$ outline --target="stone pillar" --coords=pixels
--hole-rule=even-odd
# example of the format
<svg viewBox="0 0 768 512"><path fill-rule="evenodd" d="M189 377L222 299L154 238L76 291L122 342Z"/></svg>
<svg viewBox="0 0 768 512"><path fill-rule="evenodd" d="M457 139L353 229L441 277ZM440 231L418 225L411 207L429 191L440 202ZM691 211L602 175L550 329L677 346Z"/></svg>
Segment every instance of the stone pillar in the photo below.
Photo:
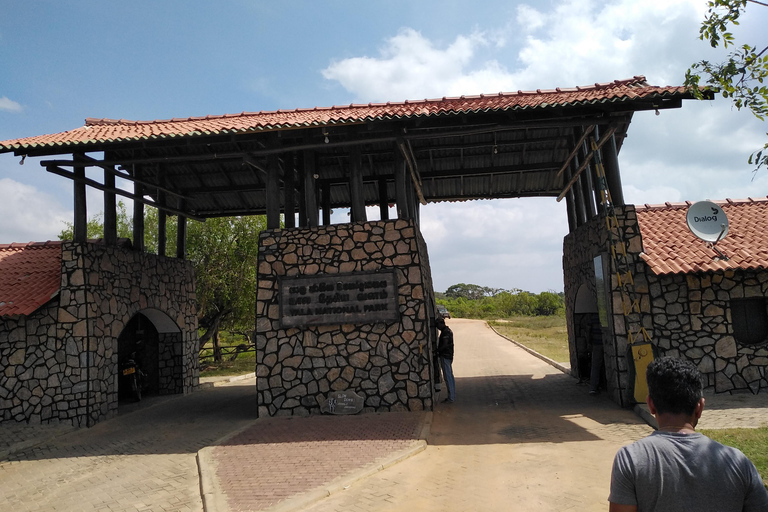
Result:
<svg viewBox="0 0 768 512"><path fill-rule="evenodd" d="M256 317L257 379L260 416L317 414L321 403L331 391L350 390L364 397L364 412L432 410L434 396L431 359L433 333L430 329L429 318L434 315L434 297L425 242L413 221L391 220L326 226L304 229L264 231L260 236ZM330 284L364 274L375 275L394 275L396 294L396 319L340 324L322 324L322 313L312 312L320 323L285 327L281 322L280 281L310 276L327 277ZM334 303L330 291L324 304L302 304L303 307L330 310ZM368 289L351 292L367 295Z"/></svg>

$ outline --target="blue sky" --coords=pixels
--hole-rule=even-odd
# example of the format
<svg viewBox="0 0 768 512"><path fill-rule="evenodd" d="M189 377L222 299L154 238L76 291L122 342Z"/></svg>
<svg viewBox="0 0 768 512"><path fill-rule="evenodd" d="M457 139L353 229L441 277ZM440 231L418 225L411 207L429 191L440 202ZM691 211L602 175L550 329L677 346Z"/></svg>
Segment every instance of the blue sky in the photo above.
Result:
<svg viewBox="0 0 768 512"><path fill-rule="evenodd" d="M719 56L697 37L706 7L706 0L581 0L460 2L452 1L218 1L175 0L121 2L0 0L0 140L64 131L82 126L86 117L143 120L332 105L575 86L645 75L653 85L679 85L692 61ZM754 177L746 157L764 143L768 127L748 113L735 111L726 99L712 102L686 102L680 110L636 114L620 156L625 198L634 204L768 196L768 170ZM422 208L422 230L427 241L436 291L462 281L496 288L518 288L531 291L562 290L561 242L567 231L565 205L552 198L427 205ZM18 158L0 154L0 243L53 240L72 217L71 181L46 173L33 158L20 167ZM768 23L768 8L751 5L737 34L757 44ZM100 212L99 196L89 191L89 213Z"/></svg>

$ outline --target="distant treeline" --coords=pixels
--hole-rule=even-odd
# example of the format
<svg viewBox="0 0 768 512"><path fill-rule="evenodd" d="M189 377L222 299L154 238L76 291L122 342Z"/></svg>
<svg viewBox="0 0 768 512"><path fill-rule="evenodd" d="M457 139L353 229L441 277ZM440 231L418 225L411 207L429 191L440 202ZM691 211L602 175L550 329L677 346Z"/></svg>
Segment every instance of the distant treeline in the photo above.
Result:
<svg viewBox="0 0 768 512"><path fill-rule="evenodd" d="M517 289L506 290L483 287L477 285L460 283L449 287L445 293L436 293L436 302L446 307L452 317L469 318L505 318L517 316L544 316L560 314L564 313L564 299L562 293L550 292L544 292L537 294Z"/></svg>

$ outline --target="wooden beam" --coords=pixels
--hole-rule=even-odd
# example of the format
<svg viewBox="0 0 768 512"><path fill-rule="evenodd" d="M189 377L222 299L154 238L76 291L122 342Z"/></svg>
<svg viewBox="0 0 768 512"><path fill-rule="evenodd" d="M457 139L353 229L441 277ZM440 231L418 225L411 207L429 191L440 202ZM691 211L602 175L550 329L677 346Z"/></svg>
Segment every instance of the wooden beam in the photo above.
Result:
<svg viewBox="0 0 768 512"><path fill-rule="evenodd" d="M590 219L594 217L598 214L596 196L597 192L593 179L593 168L588 164L581 176L581 186L582 190L588 210L588 218ZM586 155L588 153L586 141L582 143L583 149L582 153Z"/></svg>
<svg viewBox="0 0 768 512"><path fill-rule="evenodd" d="M159 191L163 191L170 195L184 199L187 199L182 193L145 180L138 179L128 173L117 170L114 166L125 162L125 160L115 160L110 164L93 159L93 158L83 154L82 157L84 159L82 166L87 167L100 167L107 173L113 174L114 176L119 177L128 181L137 182L151 189L156 189ZM70 167L75 165L74 160L46 160L40 162L41 166L48 168L51 167Z"/></svg>
<svg viewBox="0 0 768 512"><path fill-rule="evenodd" d="M413 154L412 149L409 142L399 138L397 144L408 167L415 191L421 204L427 205L427 202L422 191L422 182L418 170L415 158Z"/></svg>
<svg viewBox="0 0 768 512"><path fill-rule="evenodd" d="M74 181L102 191L109 191L119 195L147 205L153 206L159 209L163 209L172 214L183 215L189 218L200 221L206 220L189 212L167 206L163 206L154 201L141 197L136 196L135 194L118 188L111 189L102 184L88 178L82 177L77 177L74 172L67 171L57 167L50 167L45 169L51 173L65 177Z"/></svg>
<svg viewBox="0 0 768 512"><path fill-rule="evenodd" d="M584 161L566 186L561 192L557 199L559 203L570 188L578 179L580 174L586 167L594 156L594 151L590 151ZM606 143L615 132L616 128L612 127L598 142L597 149L598 150Z"/></svg>
<svg viewBox="0 0 768 512"><path fill-rule="evenodd" d="M596 125L589 125L583 132L580 138L573 148L569 155L566 158L557 174L557 178L559 178L566 168L570 165L571 161L580 149L587 137L594 129Z"/></svg>

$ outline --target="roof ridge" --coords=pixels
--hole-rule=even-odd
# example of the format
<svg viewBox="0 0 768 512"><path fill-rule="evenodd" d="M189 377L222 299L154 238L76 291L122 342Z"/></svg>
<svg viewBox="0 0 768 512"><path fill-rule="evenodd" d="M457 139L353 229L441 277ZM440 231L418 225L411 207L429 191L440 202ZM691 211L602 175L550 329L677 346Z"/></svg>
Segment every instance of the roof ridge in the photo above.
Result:
<svg viewBox="0 0 768 512"><path fill-rule="evenodd" d="M398 101L360 103L353 103L328 107L320 107L268 110L253 112L243 112L236 114L229 114L198 116L179 118L148 120L136 120L101 118L85 118L85 126L132 125L176 123L221 119L227 119L245 117L254 117L278 114L284 114L301 113L309 111L333 111L390 106L440 103L503 97L511 97L525 95L541 95L588 91L607 90L623 86L650 87L647 83L645 75L637 75L630 78L583 86L568 88L555 87L554 89L519 90L514 92L483 93L472 95L464 95L451 97L445 96L441 98L409 99Z"/></svg>
<svg viewBox="0 0 768 512"><path fill-rule="evenodd" d="M7 244L0 244L0 250L9 249L34 248L38 248L54 246L60 246L62 243L62 241L52 241L48 241L40 242L28 242L24 243L20 242L16 242Z"/></svg>
<svg viewBox="0 0 768 512"><path fill-rule="evenodd" d="M695 203L691 201L687 200L682 202L667 202L660 204L650 204L646 203L641 205L635 205L635 209L638 211L661 210L673 210L688 207ZM744 204L749 204L768 203L768 196L764 197L739 199L724 198L726 199L705 199L721 206L736 206Z"/></svg>

